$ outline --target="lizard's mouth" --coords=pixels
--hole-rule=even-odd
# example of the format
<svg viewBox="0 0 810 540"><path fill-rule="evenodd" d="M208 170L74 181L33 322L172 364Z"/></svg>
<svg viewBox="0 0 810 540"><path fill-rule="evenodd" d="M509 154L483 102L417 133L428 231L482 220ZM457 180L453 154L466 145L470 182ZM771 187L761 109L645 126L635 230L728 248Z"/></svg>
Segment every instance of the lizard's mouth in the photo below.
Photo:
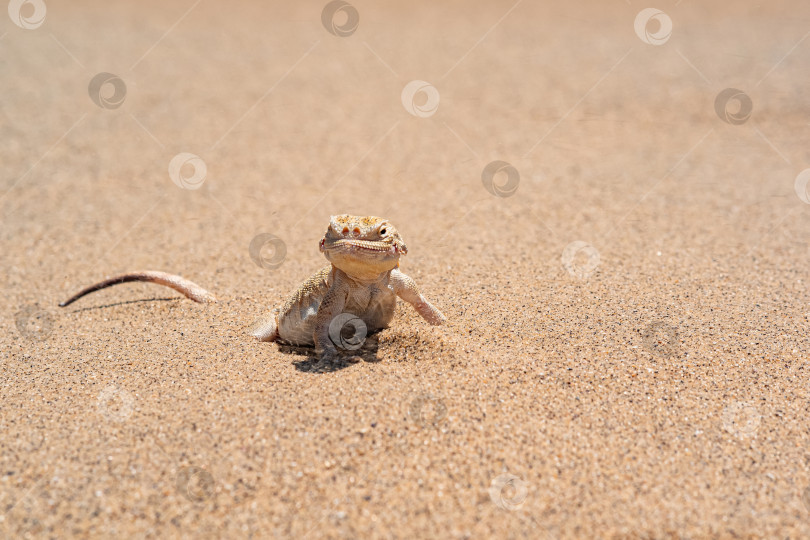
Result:
<svg viewBox="0 0 810 540"><path fill-rule="evenodd" d="M321 241L321 249L337 250L347 252L385 253L396 254L400 251L396 244L392 243L351 239L340 239L326 243L325 239Z"/></svg>

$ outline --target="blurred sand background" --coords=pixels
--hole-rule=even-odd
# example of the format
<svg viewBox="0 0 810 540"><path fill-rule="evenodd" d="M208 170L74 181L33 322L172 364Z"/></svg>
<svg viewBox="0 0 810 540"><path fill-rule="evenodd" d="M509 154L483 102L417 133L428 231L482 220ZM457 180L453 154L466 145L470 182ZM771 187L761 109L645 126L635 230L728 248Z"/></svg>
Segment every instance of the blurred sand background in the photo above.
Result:
<svg viewBox="0 0 810 540"><path fill-rule="evenodd" d="M672 24L671 36L660 46L643 42L633 24L645 4L636 2L379 2L351 1L361 20L351 36L333 36L321 22L325 2L184 2L49 2L42 26L27 30L0 16L0 179L1 243L0 528L7 537L250 537L341 538L810 537L810 513L802 498L810 483L808 295L810 208L798 195L793 182L810 164L810 40L807 2L659 2ZM400 302L393 326L368 342L363 361L320 373L306 352L253 342L243 329L324 263L316 244L335 212L390 217L411 249L401 266L450 320L444 327L432 328ZM156 285L121 285L59 310L56 303L99 278L138 268L181 273L217 294L220 303L200 306ZM180 189L168 175L169 161L182 151L198 155L207 168L199 190ZM754 105L750 117L735 126L718 117L714 100L725 88L740 88ZM482 170L495 159L509 163L520 176L514 196L494 196L482 184ZM400 93L411 80L427 81L441 97L438 108L419 117L406 110ZM90 99L88 85L102 71L116 75L127 85L121 106L105 109ZM270 270L253 263L248 246L262 232L280 237L288 250L280 266Z"/></svg>

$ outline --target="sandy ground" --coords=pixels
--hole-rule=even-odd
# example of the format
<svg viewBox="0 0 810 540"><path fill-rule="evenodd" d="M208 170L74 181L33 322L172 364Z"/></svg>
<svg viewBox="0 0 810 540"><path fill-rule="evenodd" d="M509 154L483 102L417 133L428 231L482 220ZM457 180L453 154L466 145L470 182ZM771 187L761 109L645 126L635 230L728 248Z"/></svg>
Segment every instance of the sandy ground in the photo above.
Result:
<svg viewBox="0 0 810 540"><path fill-rule="evenodd" d="M27 30L0 16L0 184L1 238L0 529L9 537L248 537L342 538L807 537L810 533L810 440L808 428L808 270L810 207L800 172L810 166L807 87L810 82L810 6L805 2L661 2L664 15L633 29L643 3L617 1L554 6L533 2L358 2L322 22L324 3L307 1L298 6L185 0L180 2L49 2L43 24ZM318 371L309 352L253 342L243 329L325 263L316 246L331 213L383 215L395 222L411 249L401 266L449 318L447 326L430 327L400 301L392 327L365 341L361 361ZM154 285L124 285L98 293L62 310L55 304L96 279L135 268L180 272L217 294L220 303L201 306ZM276 235L287 249L253 261L249 246L258 234ZM184 151L199 157L172 173L168 164ZM739 88L743 96L715 105L725 88ZM24 24L39 25L31 4L23 7ZM487 189L481 176L500 168Z"/></svg>

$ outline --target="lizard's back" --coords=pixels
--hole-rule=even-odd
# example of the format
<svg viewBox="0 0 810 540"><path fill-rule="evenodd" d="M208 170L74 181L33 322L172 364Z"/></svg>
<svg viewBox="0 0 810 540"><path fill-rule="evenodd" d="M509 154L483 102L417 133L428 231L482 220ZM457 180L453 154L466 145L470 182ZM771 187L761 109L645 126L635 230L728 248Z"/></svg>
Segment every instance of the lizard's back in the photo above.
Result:
<svg viewBox="0 0 810 540"><path fill-rule="evenodd" d="M297 345L312 345L315 320L320 304L332 284L332 266L329 265L318 271L301 284L287 299L278 312L278 335L282 341Z"/></svg>

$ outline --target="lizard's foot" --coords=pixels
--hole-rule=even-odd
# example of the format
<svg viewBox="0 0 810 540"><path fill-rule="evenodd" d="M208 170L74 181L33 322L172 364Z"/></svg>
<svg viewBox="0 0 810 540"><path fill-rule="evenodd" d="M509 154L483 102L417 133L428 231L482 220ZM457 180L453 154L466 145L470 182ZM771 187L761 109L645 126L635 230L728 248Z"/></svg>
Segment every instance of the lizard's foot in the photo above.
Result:
<svg viewBox="0 0 810 540"><path fill-rule="evenodd" d="M317 352L315 361L310 366L309 371L320 373L334 372L340 365L340 358L339 354L328 352L329 353Z"/></svg>
<svg viewBox="0 0 810 540"><path fill-rule="evenodd" d="M328 364L339 363L341 359L339 353L335 350L324 350L322 351L317 351L318 363Z"/></svg>
<svg viewBox="0 0 810 540"><path fill-rule="evenodd" d="M279 337L277 324L276 313L274 312L257 319L248 329L248 333L262 342L274 341Z"/></svg>
<svg viewBox="0 0 810 540"><path fill-rule="evenodd" d="M439 310L427 301L423 301L413 305L416 310L429 324L438 326L443 324L447 319L440 310Z"/></svg>

